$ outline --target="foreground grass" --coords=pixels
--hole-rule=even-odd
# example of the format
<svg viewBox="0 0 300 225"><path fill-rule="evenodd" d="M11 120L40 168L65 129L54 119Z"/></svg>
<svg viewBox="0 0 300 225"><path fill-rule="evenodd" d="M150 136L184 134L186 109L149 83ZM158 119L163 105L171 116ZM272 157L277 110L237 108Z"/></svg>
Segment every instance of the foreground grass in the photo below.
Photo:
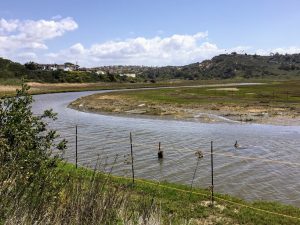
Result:
<svg viewBox="0 0 300 225"><path fill-rule="evenodd" d="M209 203L210 199L210 191L203 189L193 189L191 193L191 188L185 185L175 184L165 182L161 183L138 179L133 186L131 179L120 177L111 176L106 174L99 173L100 178L104 180L109 179L110 181L109 185L111 186L124 188L130 191L133 196L139 201L146 198L158 204L162 224L168 224L171 220L173 224L188 224L187 221L191 224L202 224L206 223L211 224L300 224L300 219L290 218L275 214L283 214L294 217L300 217L300 209L292 206L288 206L273 202L265 202L261 201L253 202L248 202L226 195L216 194L216 199L215 206L211 207ZM94 175L93 171L85 168L75 169L74 165L68 164L63 164L60 168L64 173L72 176L76 176L88 178ZM257 210L255 209L262 209L273 213Z"/></svg>
<svg viewBox="0 0 300 225"><path fill-rule="evenodd" d="M192 189L188 186L164 182L159 183L147 180L136 179L134 185L130 178L114 176L97 171L97 167L93 170L81 167L77 169L72 164L61 162L56 169L50 171L42 177L37 176L33 181L25 176L21 177L24 181L24 186L14 178L13 171L8 178L0 181L0 194L1 198L0 211L0 224L103 224L107 225L160 224L188 225L207 224L263 224L267 225L272 224L276 225L283 224L291 225L300 223L300 208L289 206L274 202L259 201L255 202L249 202L226 195L215 194L215 202L213 207L210 206L210 190L197 188Z"/></svg>

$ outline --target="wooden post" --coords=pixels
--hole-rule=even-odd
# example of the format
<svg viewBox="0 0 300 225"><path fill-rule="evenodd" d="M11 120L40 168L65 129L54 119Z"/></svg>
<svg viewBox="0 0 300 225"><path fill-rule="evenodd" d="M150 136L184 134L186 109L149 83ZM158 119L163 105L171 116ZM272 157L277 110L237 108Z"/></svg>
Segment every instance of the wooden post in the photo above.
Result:
<svg viewBox="0 0 300 225"><path fill-rule="evenodd" d="M134 174L134 168L133 161L134 163L133 158L133 148L132 139L132 135L130 131L130 143L131 153L131 157L132 171L132 183L134 184L135 175Z"/></svg>
<svg viewBox="0 0 300 225"><path fill-rule="evenodd" d="M76 170L78 166L78 133L77 124L76 126L76 130L75 143L76 141L75 145L76 143L75 152L75 160Z"/></svg>
<svg viewBox="0 0 300 225"><path fill-rule="evenodd" d="M161 142L159 142L158 156L159 159L162 159L163 157L163 151L161 151Z"/></svg>
<svg viewBox="0 0 300 225"><path fill-rule="evenodd" d="M213 141L211 141L211 204L213 208L214 204L214 179L213 174L214 176L213 171L214 173L213 168Z"/></svg>

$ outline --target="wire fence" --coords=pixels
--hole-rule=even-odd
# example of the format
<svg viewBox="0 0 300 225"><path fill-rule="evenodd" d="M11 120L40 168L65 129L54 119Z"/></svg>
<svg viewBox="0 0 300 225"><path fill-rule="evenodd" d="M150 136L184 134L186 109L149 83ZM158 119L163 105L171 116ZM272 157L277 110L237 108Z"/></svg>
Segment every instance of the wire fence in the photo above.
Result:
<svg viewBox="0 0 300 225"><path fill-rule="evenodd" d="M212 205L214 205L215 200L234 205L247 208L254 210L300 221L300 217L270 211L230 200L214 195L214 188L219 185L214 178L215 172L224 168L232 166L233 162L245 162L252 161L272 165L281 165L296 168L300 167L300 163L282 160L272 159L265 157L259 157L240 155L235 152L231 153L225 152L221 149L215 150L213 141L210 142L210 150L204 150L202 148L183 146L176 143L171 143L166 140L162 143L161 140L154 141L144 140L135 141L135 135L127 132L128 136L121 133L117 138L113 138L113 135L107 135L104 142L97 146L97 151L95 151L95 143L103 142L103 134L95 132L82 134L77 131L85 127L74 126L60 128L63 137L67 138L69 142L70 148L76 150L68 154L65 159L68 161L75 162L76 166L80 166L93 167L97 163L104 166L98 167L105 172L111 173L118 178L117 174L122 174L119 178L130 180L133 183L142 183L151 185L155 185L160 188L168 189L202 196L210 200ZM143 177L155 181L155 182L138 179L142 176L136 174L137 171L145 166L145 157L140 149L149 149L148 154L151 154L151 161L156 160L159 164L159 169L163 171L164 165L164 156L176 155L176 157L168 157L168 163L180 167L175 171L191 177L190 190L181 189L161 184L161 178L151 175L150 171L157 172L157 164L147 166L148 175ZM197 178L199 167L203 159L206 159L207 175L209 181L209 186L210 194L202 193L193 189ZM186 166L181 165L181 158L189 157L192 160L196 160L195 164L191 163L188 165L189 171L186 173ZM245 183L235 181L233 185L241 185ZM214 160L220 158L224 159L222 163ZM234 146L235 150L239 148L237 142ZM85 145L83 152L81 148L81 143ZM179 155L184 151L186 155ZM252 184L257 186L257 183Z"/></svg>

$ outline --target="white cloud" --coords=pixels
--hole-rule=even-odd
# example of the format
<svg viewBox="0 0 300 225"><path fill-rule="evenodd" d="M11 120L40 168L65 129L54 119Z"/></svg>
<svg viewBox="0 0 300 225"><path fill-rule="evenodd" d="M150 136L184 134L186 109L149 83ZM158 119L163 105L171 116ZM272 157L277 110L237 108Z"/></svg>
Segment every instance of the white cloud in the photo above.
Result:
<svg viewBox="0 0 300 225"><path fill-rule="evenodd" d="M79 28L77 24L72 18L68 17L54 20L26 20L22 21L18 20L6 20L2 18L0 21L0 52L1 56L12 57L21 54L26 55L26 52L30 52L38 50L43 50L48 49L46 41L63 35L65 33Z"/></svg>
<svg viewBox="0 0 300 225"><path fill-rule="evenodd" d="M84 54L85 50L82 44L80 43L78 43L70 47L70 52L74 54Z"/></svg>
<svg viewBox="0 0 300 225"><path fill-rule="evenodd" d="M224 52L224 50L218 48L216 44L210 43L206 41L209 32L199 32L192 35L181 35L177 34L163 38L158 36L151 38L140 37L123 40L105 42L92 45L90 48L85 48L82 44L78 43L72 46L68 49L63 50L57 53L53 53L47 54L51 61L55 60L62 61L68 60L73 62L78 61L82 65L86 66L109 65L123 64L144 65L183 65L189 63L203 60Z"/></svg>
<svg viewBox="0 0 300 225"><path fill-rule="evenodd" d="M56 20L60 20L58 19L64 18L60 15L55 15L57 16L54 16L50 19Z"/></svg>
<svg viewBox="0 0 300 225"><path fill-rule="evenodd" d="M47 41L62 36L67 32L72 31L78 28L78 24L70 17L64 18L58 15L49 20L10 20L0 19L0 57L4 57L23 62L34 60L38 62L50 63L62 63L67 61L74 62L78 61L81 66L118 65L116 64L129 65L150 65L154 66L173 65L183 65L208 59L216 55L223 53L229 53L234 51L240 53L254 53L266 55L277 52L282 53L300 53L300 47L294 47L271 49L256 49L252 47L244 46L235 46L229 49L220 48L216 43L209 41L208 36L208 32L200 32L193 34L175 34L170 36L162 37L164 32L158 32L158 36L148 38L142 37L114 40L100 43L96 43L90 46L85 46L81 43L76 43L69 47L56 52L49 50L47 45Z"/></svg>
<svg viewBox="0 0 300 225"><path fill-rule="evenodd" d="M77 23L70 17L58 20L42 20L34 21L30 20L22 22L19 27L18 26L20 32L19 36L27 38L27 40L43 41L57 37L62 36L65 32L74 30L78 28L78 27Z"/></svg>
<svg viewBox="0 0 300 225"><path fill-rule="evenodd" d="M17 20L6 20L2 18L0 20L0 33L12 32L16 30L18 26L19 21Z"/></svg>

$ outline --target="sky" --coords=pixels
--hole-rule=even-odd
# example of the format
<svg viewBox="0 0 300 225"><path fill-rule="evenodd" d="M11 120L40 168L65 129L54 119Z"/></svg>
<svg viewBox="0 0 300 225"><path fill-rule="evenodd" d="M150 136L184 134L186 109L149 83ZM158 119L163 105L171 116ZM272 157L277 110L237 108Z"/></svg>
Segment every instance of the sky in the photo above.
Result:
<svg viewBox="0 0 300 225"><path fill-rule="evenodd" d="M77 63L83 67L89 67L107 65L145 65L150 66L183 65L209 59L219 54L234 52L267 55L271 53L300 53L300 0L294 0L85 0L30 0L24 1L18 0L0 0L0 57L6 58L23 63L30 61L41 63L61 63L68 62Z"/></svg>

